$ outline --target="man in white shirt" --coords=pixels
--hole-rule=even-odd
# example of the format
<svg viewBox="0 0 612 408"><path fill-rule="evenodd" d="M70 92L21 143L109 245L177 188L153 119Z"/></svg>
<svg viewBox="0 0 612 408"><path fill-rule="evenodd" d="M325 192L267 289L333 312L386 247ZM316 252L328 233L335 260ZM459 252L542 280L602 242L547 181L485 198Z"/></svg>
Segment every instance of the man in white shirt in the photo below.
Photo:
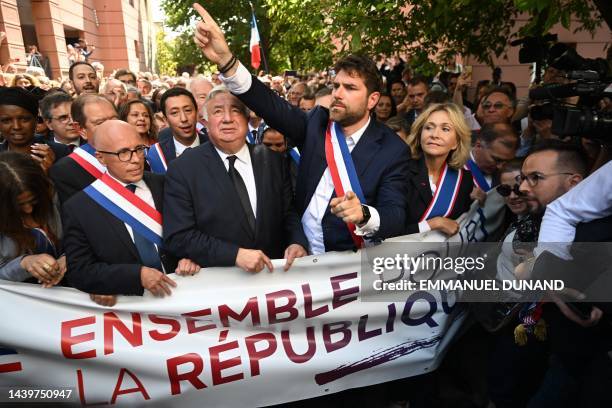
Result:
<svg viewBox="0 0 612 408"><path fill-rule="evenodd" d="M49 129L53 132L54 142L66 145L72 150L76 147L80 146L82 142L79 131L79 124L71 117L71 107L73 99L68 95L62 92L54 92L44 97L40 102L40 111Z"/></svg>
<svg viewBox="0 0 612 408"><path fill-rule="evenodd" d="M292 106L254 78L230 51L219 27L203 8L196 4L195 8L204 19L197 24L196 43L209 60L218 65L225 85L270 126L280 131L300 149L301 157L296 189L296 201L312 254L318 254L326 251L354 249L363 245L363 239L377 240L402 234L405 217L407 176L409 155L407 147L391 130L370 120L370 112L378 102L382 81L374 62L366 58L353 55L340 60L335 67L333 101L329 110L318 106L307 114L297 107ZM349 154L340 155L326 154L326 133L330 125L339 130L337 141L344 140ZM333 178L332 171L344 164L347 169L354 165L354 173Z"/></svg>
<svg viewBox="0 0 612 408"><path fill-rule="evenodd" d="M166 272L193 275L201 268L189 259L183 259L177 263L174 256L147 238L133 221L123 218L94 198L101 196L121 208L121 202L116 200L117 194L104 194L111 189L102 190L96 195L91 194L91 186L106 180L111 181L104 186L116 186L121 195L129 197L129 189L143 202L138 208L146 208L148 213L162 211L164 178L144 171L146 146L134 128L126 123L118 120L109 120L97 128L95 134L97 145L96 156L106 168L107 173L84 190L76 194L65 203L63 209L63 218L65 229L64 241L69 271L67 277L71 285L90 294L93 300L103 305L114 305L117 295L142 295L145 289L155 296L163 297L171 294L171 288L176 286L173 280L167 277ZM129 216L138 217L133 211Z"/></svg>

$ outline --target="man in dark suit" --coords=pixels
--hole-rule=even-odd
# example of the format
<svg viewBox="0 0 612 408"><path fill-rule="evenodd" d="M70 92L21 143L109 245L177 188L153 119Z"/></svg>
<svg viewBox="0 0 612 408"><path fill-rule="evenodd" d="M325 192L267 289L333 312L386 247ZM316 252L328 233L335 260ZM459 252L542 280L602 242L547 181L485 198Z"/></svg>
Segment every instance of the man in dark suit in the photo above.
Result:
<svg viewBox="0 0 612 408"><path fill-rule="evenodd" d="M194 148L206 142L208 138L206 131L197 132L196 127L198 120L198 110L196 101L193 95L187 89L176 87L165 92L160 101L161 110L167 120L169 127L162 132L159 137L159 145L164 155L165 160L168 165L183 153L187 148ZM155 170L155 165L151 167Z"/></svg>
<svg viewBox="0 0 612 408"><path fill-rule="evenodd" d="M74 151L71 155L60 160L51 168L49 174L54 183L59 199L62 204L67 201L70 197L90 184L104 172L104 168L95 158L95 142L94 133L97 127L108 120L118 118L114 105L104 97L99 95L84 94L74 100L71 107L71 116L84 131L82 137L87 141L87 145L82 145L80 151ZM89 166L76 154L80 154L89 159Z"/></svg>
<svg viewBox="0 0 612 408"><path fill-rule="evenodd" d="M188 257L204 267L215 266L237 266L249 272L260 272L266 265L272 271L271 258L286 258L286 270L295 258L306 255L307 242L293 204L290 181L283 156L262 145L248 145L245 139L248 117L246 107L224 87L218 87L209 93L205 105L210 141L185 153L170 166L166 178L164 209L164 246L178 256Z"/></svg>
<svg viewBox="0 0 612 408"><path fill-rule="evenodd" d="M173 257L149 239L147 233L131 220L121 216L121 212L111 210L110 202L127 211L129 215L139 219L135 211L131 211L113 196L95 188L100 185L136 200L138 209L161 213L163 200L163 176L144 172L146 146L134 128L126 123L118 120L109 120L97 128L95 134L97 146L96 156L105 165L107 172L84 190L77 193L64 204L63 217L65 232L64 239L68 268L67 279L72 286L91 294L94 301L107 305L115 304L116 295L142 295L145 289L157 296L169 295L176 284L163 273L195 274L201 268L185 258L177 264ZM104 196L107 201L101 200L100 196Z"/></svg>
<svg viewBox="0 0 612 408"><path fill-rule="evenodd" d="M0 88L0 133L5 139L0 145L0 152L9 150L29 155L47 172L54 162L69 154L70 150L65 145L45 140L42 136L35 137L36 121L38 114L38 102L35 97L25 90L19 87Z"/></svg>
<svg viewBox="0 0 612 408"><path fill-rule="evenodd" d="M205 56L212 62L218 64L227 87L270 125L289 138L300 151L301 159L296 188L296 202L309 243L310 251L316 254L328 251L354 249L364 237L374 240L382 239L403 234L403 225L405 220L407 167L410 156L406 144L388 128L370 119L370 111L378 102L382 82L374 61L353 55L340 60L335 67L333 101L329 111L318 106L307 114L297 107L293 107L250 74L231 53L220 28L202 7L193 5L203 18L197 25L195 40ZM326 131L331 123L343 132L350 155L343 160L354 165L356 176L347 188L341 189L333 181L326 157ZM364 202L356 194L360 188ZM347 192L336 197L335 191Z"/></svg>

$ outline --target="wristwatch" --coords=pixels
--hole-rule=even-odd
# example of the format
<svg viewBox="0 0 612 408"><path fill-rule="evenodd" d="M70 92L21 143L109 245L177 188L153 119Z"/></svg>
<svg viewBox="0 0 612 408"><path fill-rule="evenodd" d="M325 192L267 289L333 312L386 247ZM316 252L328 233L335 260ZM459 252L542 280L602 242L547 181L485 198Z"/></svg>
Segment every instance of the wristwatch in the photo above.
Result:
<svg viewBox="0 0 612 408"><path fill-rule="evenodd" d="M363 215L363 219L360 225L365 225L370 220L371 216L368 206L362 204L361 206Z"/></svg>

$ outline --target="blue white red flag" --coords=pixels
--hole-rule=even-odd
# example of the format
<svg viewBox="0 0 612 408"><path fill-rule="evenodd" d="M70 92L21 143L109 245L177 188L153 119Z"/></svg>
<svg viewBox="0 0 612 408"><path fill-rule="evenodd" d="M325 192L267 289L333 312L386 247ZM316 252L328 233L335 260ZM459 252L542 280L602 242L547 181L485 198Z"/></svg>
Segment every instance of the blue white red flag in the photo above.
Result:
<svg viewBox="0 0 612 408"><path fill-rule="evenodd" d="M261 63L260 40L259 31L258 33L257 23L254 11L252 13L252 18L250 23L251 27L250 47L251 55L251 64L253 68L258 69Z"/></svg>

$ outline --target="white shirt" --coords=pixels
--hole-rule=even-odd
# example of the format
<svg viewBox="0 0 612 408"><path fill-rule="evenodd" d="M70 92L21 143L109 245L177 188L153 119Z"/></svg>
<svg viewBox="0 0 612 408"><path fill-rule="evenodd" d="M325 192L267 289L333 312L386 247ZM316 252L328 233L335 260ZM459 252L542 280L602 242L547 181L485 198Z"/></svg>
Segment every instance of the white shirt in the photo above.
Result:
<svg viewBox="0 0 612 408"><path fill-rule="evenodd" d="M188 148L194 148L200 145L200 141L198 136L196 135L194 141L190 146L186 146L181 143L175 138L173 136L173 140L175 148L176 153L176 157L178 157Z"/></svg>
<svg viewBox="0 0 612 408"><path fill-rule="evenodd" d="M251 158L246 142L241 149L236 154L228 154L223 152L215 147L215 149L219 155L227 171L229 170L229 163L228 156L235 155L237 159L234 164L234 166L244 181L248 194L250 203L256 219L257 211L257 200L255 180Z"/></svg>
<svg viewBox="0 0 612 408"><path fill-rule="evenodd" d="M323 233L321 222L326 211L329 206L329 202L334 192L334 187L329 168L327 168L320 180L308 206L302 217L302 224L309 243L311 254L320 254L325 252ZM230 77L220 76L226 87L234 94L241 94L247 92L252 83L252 79L251 75L243 65L239 64L236 73ZM371 214L370 220L362 227L357 226L355 231L356 235L365 236L370 236L376 233L380 226L380 216L375 208L368 206ZM369 124L370 119L366 124L346 139L349 152L351 152L358 142Z"/></svg>
<svg viewBox="0 0 612 408"><path fill-rule="evenodd" d="M153 208L155 208L155 204L152 195L151 191L143 179L133 183L125 183L117 179L108 172L108 175L123 186L127 186L128 184L132 184L136 186L134 194L140 198L148 204ZM134 235L132 227L126 223L124 223L125 226L133 242L134 242ZM154 244L157 251L159 252L158 245ZM162 262L162 269L166 270L165 269Z"/></svg>
<svg viewBox="0 0 612 408"><path fill-rule="evenodd" d="M54 142L61 144L72 145L73 145L76 147L80 147L80 138L76 139L77 140L72 142L66 143L65 143L59 140L54 136Z"/></svg>
<svg viewBox="0 0 612 408"><path fill-rule="evenodd" d="M596 171L563 195L548 205L540 229L538 241L538 246L534 251L536 255L540 255L543 251L547 250L564 259L572 259L568 250L569 244L574 241L577 223L592 221L612 215L612 160Z"/></svg>

